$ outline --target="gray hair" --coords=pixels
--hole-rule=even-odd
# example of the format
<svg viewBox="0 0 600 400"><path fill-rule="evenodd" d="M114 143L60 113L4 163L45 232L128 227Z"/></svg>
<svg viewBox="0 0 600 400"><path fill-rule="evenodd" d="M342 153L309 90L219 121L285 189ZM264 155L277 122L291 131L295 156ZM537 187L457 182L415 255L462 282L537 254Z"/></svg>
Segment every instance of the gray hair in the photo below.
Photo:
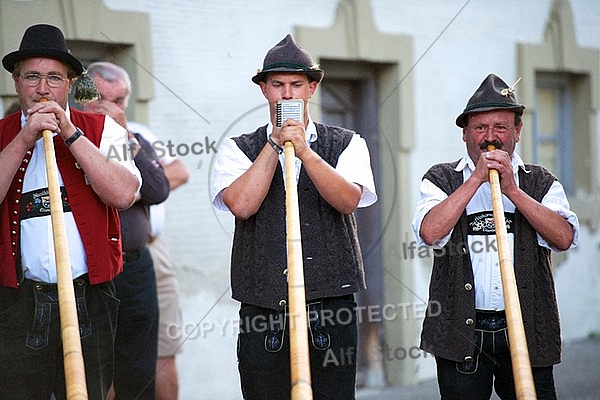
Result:
<svg viewBox="0 0 600 400"><path fill-rule="evenodd" d="M119 66L110 62L101 61L92 63L87 67L88 76L92 77L98 76L111 83L121 81L125 83L127 88L127 94L125 100L125 107L127 107L130 95L131 95L131 81L129 75L126 70Z"/></svg>

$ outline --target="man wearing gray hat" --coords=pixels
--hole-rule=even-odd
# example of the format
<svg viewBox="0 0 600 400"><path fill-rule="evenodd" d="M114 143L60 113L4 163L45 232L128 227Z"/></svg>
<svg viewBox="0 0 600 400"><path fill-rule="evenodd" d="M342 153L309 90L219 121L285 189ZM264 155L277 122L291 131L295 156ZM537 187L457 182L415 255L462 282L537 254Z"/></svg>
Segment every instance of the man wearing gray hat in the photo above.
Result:
<svg viewBox="0 0 600 400"><path fill-rule="evenodd" d="M354 131L314 122L308 112L308 103L325 73L314 64L309 53L297 45L290 34L267 52L262 68L252 79L260 88L269 105L270 122L251 133L225 140L221 145L214 165L212 195L214 207L231 212L236 217L231 263L232 297L241 302L238 347L239 370L244 399L290 399L289 316L287 312L287 276L285 189L283 169L285 158L282 148L287 141L293 142L295 150L306 299L309 315L309 346L312 386L315 399L353 399L355 395L357 328L353 293L365 289L363 262L353 213L357 207L365 207L374 203L376 198L368 150L365 141ZM278 127L276 121L277 100L303 99L304 124L290 118ZM349 355L343 360L338 359L340 354Z"/></svg>
<svg viewBox="0 0 600 400"><path fill-rule="evenodd" d="M462 128L462 139L466 144L466 154L458 161L433 165L421 180L420 195L413 221L413 229L420 245L431 246L435 251L428 300L439 304L441 313L425 316L420 347L436 356L438 382L442 399L490 399L493 387L501 399L516 399L507 332L507 325L493 218L489 172L492 168L498 171L507 227L507 235L512 254L530 360L538 399L556 399L552 366L560 362L561 352L560 326L551 266L550 251L565 251L577 245L579 226L577 217L570 209L563 187L549 171L538 165L524 163L515 150L521 134L524 106L518 103L513 88L493 73L486 77L456 120L456 125ZM491 144L496 149L487 150Z"/></svg>
<svg viewBox="0 0 600 400"><path fill-rule="evenodd" d="M54 242L59 246L67 245L74 290L89 399L104 400L113 377L113 342L118 305L112 280L123 270L118 210L127 208L134 202L141 183L140 173L131 160L119 162L107 159L106 154L112 145L119 149L126 145L127 132L111 119L74 110L68 106L68 97L75 80L83 71L82 63L69 53L64 35L57 27L41 24L27 28L18 50L7 54L2 60L4 68L11 72L21 109L0 121L0 399L48 399L53 395L58 400L66 398ZM66 234L54 238L49 203L49 188L42 132L46 130L52 131Z"/></svg>

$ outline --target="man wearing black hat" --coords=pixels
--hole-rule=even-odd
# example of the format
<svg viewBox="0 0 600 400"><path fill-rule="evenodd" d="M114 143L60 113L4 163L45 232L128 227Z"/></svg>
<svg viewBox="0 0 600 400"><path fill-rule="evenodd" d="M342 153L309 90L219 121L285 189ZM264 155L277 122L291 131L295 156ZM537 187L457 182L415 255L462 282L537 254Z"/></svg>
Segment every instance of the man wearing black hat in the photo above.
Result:
<svg viewBox="0 0 600 400"><path fill-rule="evenodd" d="M550 251L567 251L576 246L579 230L577 216L571 211L562 186L552 174L541 166L524 163L515 151L522 129L522 115L525 107L517 102L513 89L495 74L489 74L469 100L466 107L456 120L466 144L466 154L456 162L438 164L430 168L423 178L412 227L420 244L434 247L435 253L428 300L439 304L441 313L425 316L420 347L436 356L438 381L442 399L483 399L490 398L493 386L501 399L515 399L504 302L493 220L489 174L491 168L499 172L509 242L513 253L514 266L533 375L538 399L556 399L552 366L560 362L561 350L560 327L551 266ZM496 150L486 150L491 143Z"/></svg>
<svg viewBox="0 0 600 400"><path fill-rule="evenodd" d="M68 107L68 97L74 81L83 71L83 66L68 50L64 36L58 28L48 25L36 25L27 29L18 50L7 54L2 61L4 68L11 72L22 111L0 119L0 301L0 399L49 399L53 393L56 399L65 399L65 384L57 292L57 277L48 196L48 183L42 130L54 131L54 145L62 196L66 236L73 279L89 399L104 400L113 375L113 341L118 303L114 296L113 278L122 270L121 244L118 210L127 208L134 202L141 183L140 173L131 160L119 162L108 159L106 155L111 147L121 148L126 145L127 132L110 118L80 112Z"/></svg>
<svg viewBox="0 0 600 400"><path fill-rule="evenodd" d="M290 399L289 324L286 269L287 265L285 193L283 170L285 155L282 150L285 142L292 141L295 149L306 296L309 314L309 344L312 386L315 398L353 399L355 389L357 332L353 293L365 289L363 265L353 213L356 208L374 204L376 197L368 151L364 139L350 130L314 122L308 114L308 103L325 73L314 64L309 53L297 45L291 36L287 36L267 53L262 68L251 80L258 85L269 104L270 123L251 133L225 140L221 146L214 166L212 194L213 203L217 208L231 211L236 218L231 264L232 297L241 302L238 347L239 370L244 399ZM275 125L277 100L303 99L305 124L288 118L280 128ZM340 360L340 353L348 356Z"/></svg>

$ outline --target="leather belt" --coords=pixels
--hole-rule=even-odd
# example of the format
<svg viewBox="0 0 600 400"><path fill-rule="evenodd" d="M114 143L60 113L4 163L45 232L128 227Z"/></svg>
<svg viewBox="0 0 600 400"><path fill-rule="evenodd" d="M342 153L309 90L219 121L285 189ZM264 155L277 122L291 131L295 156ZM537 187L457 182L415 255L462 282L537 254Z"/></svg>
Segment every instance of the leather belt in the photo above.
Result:
<svg viewBox="0 0 600 400"><path fill-rule="evenodd" d="M476 310L476 318L475 329L489 331L496 331L507 328L507 324L505 312L504 310L500 311L488 311Z"/></svg>

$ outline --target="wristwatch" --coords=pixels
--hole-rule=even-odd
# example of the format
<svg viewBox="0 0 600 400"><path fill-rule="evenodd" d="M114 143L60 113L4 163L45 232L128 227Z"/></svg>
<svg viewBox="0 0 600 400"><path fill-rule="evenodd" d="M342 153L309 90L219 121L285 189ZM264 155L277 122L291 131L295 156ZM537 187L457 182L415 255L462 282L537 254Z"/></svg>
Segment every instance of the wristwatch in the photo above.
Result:
<svg viewBox="0 0 600 400"><path fill-rule="evenodd" d="M269 143L275 151L279 154L283 153L284 149L273 141L273 140L270 134L267 139Z"/></svg>
<svg viewBox="0 0 600 400"><path fill-rule="evenodd" d="M80 136L84 136L84 135L80 128L76 128L76 129L75 133L65 140L64 142L69 148Z"/></svg>

